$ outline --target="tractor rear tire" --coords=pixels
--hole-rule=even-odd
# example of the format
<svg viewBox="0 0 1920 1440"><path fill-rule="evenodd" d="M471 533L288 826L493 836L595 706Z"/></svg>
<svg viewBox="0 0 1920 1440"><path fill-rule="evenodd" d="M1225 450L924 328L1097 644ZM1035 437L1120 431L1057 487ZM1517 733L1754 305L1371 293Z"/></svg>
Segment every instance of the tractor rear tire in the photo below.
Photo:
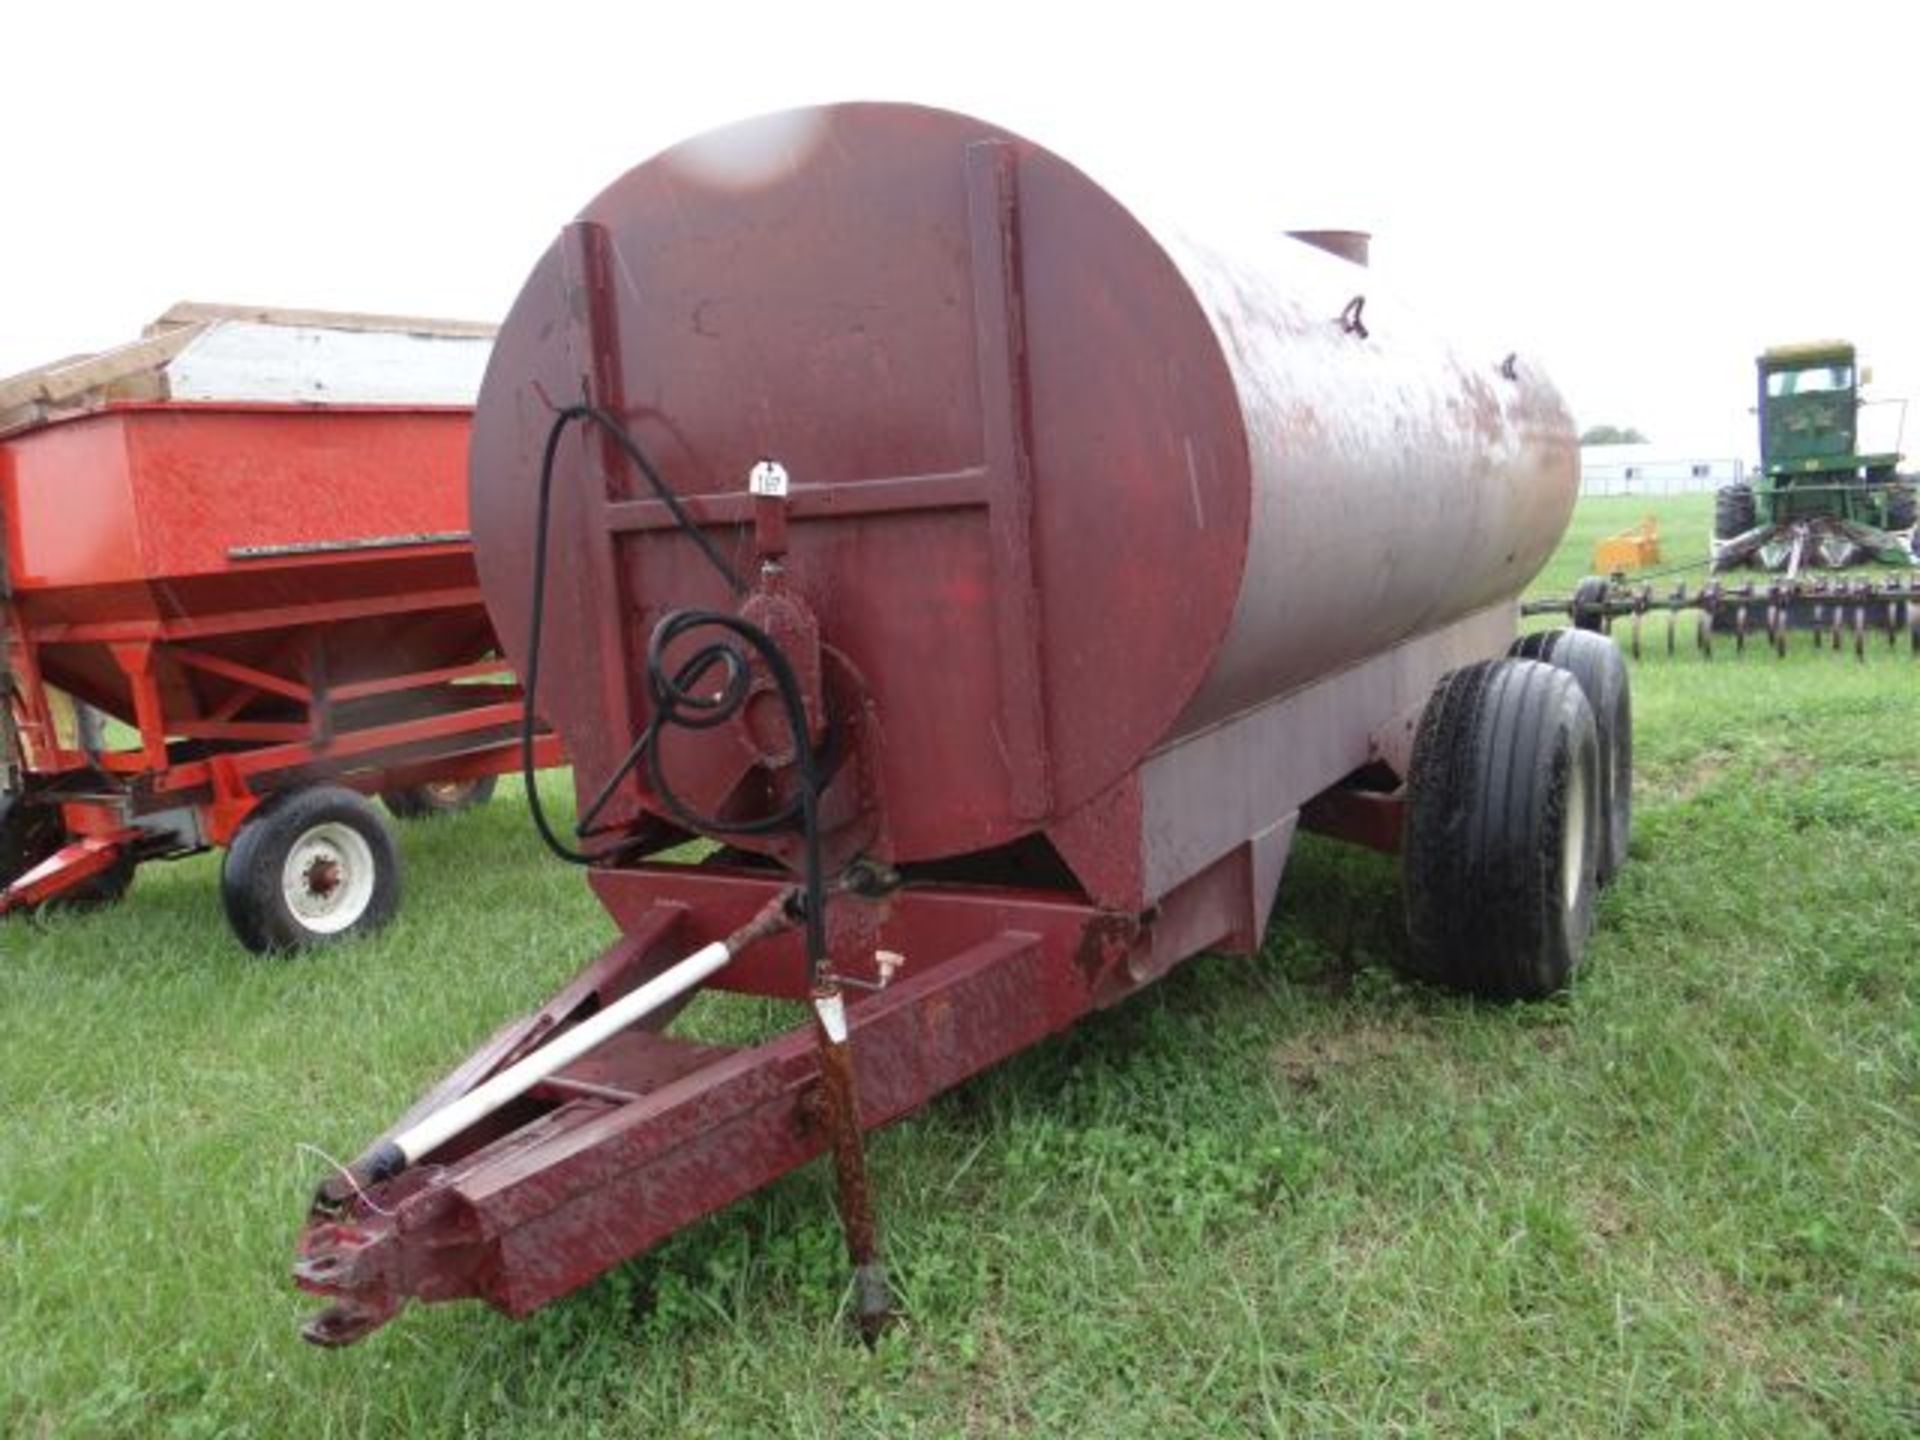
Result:
<svg viewBox="0 0 1920 1440"><path fill-rule="evenodd" d="M257 953L276 953L342 942L380 928L395 914L400 892L398 857L389 831L373 806L359 793L338 786L318 785L283 792L264 801L243 821L226 854L221 877L222 900L230 926L244 945Z"/></svg>
<svg viewBox="0 0 1920 1440"><path fill-rule="evenodd" d="M437 818L459 813L489 803L494 793L498 777L488 775L471 779L430 782L416 786L380 791L380 797L387 810L398 818L409 820Z"/></svg>
<svg viewBox="0 0 1920 1440"><path fill-rule="evenodd" d="M1745 482L1733 482L1722 486L1716 491L1715 506L1714 537L1723 541L1733 539L1754 529L1757 519L1756 501L1751 485Z"/></svg>
<svg viewBox="0 0 1920 1440"><path fill-rule="evenodd" d="M1598 745L1593 715L1578 682L1565 671L1531 659L1503 659L1470 665L1444 675L1422 711L1409 770L1403 865L1409 947L1406 968L1418 977L1496 1000L1541 998L1565 989L1580 964L1592 925L1599 833Z"/></svg>
<svg viewBox="0 0 1920 1440"><path fill-rule="evenodd" d="M1598 782L1600 846L1596 858L1596 880L1603 887L1610 883L1626 861L1631 835L1632 799L1632 727L1630 678L1617 644L1588 632L1568 629L1552 629L1521 636L1510 649L1509 656L1541 661L1574 676L1594 715L1598 749Z"/></svg>

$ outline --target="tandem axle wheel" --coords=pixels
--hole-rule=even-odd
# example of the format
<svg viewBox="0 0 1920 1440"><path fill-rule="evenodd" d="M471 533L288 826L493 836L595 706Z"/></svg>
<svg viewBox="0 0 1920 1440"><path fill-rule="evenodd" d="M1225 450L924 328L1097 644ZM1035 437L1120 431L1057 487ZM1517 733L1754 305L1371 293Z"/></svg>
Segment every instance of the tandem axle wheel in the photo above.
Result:
<svg viewBox="0 0 1920 1440"><path fill-rule="evenodd" d="M1444 675L1422 712L1410 766L1403 860L1410 971L1419 977L1492 999L1541 999L1565 989L1581 961L1591 928L1606 814L1598 734L1592 709L1575 676L1540 660L1512 658L1472 664Z"/></svg>

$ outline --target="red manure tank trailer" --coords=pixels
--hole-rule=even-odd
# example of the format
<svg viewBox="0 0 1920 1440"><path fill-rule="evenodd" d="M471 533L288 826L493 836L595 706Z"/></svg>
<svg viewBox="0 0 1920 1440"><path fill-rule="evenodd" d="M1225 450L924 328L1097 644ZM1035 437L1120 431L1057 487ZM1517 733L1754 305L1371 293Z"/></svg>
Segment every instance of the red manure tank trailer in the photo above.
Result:
<svg viewBox="0 0 1920 1440"><path fill-rule="evenodd" d="M500 333L475 418L470 507L483 591L511 657L574 759L582 821L554 845L582 863L623 937L539 1012L506 1027L317 1193L294 1273L331 1304L306 1329L318 1343L351 1342L415 1299L479 1298L518 1316L820 1153L832 1155L863 1329L889 1310L860 1135L1206 951L1257 951L1295 831L1306 825L1405 855L1410 970L1485 995L1519 999L1561 989L1582 957L1597 887L1625 856L1630 760L1628 689L1617 651L1600 637L1556 630L1515 642L1518 595L1561 536L1577 490L1574 437L1565 405L1530 357L1456 351L1354 260L1353 237L1316 232L1310 242L1239 222L1157 212L1153 187L1107 188L1058 155L983 120L907 105L850 105L771 116L689 141L635 168L598 196L541 257ZM795 1001L792 1031L736 1050L671 1035L672 1016L706 985ZM719 843L699 865L647 858L694 835Z"/></svg>
<svg viewBox="0 0 1920 1440"><path fill-rule="evenodd" d="M5 578L0 594L6 792L0 800L0 912L119 899L139 862L226 845L222 894L237 936L259 951L337 941L383 922L398 900L397 858L386 826L361 793L379 793L400 816L436 815L486 798L496 774L520 767L520 704L480 597L466 521L465 471L472 402L491 344L491 325L183 305L163 316L139 343L0 381L0 512L5 524ZM538 759L553 763L554 740L540 736Z"/></svg>

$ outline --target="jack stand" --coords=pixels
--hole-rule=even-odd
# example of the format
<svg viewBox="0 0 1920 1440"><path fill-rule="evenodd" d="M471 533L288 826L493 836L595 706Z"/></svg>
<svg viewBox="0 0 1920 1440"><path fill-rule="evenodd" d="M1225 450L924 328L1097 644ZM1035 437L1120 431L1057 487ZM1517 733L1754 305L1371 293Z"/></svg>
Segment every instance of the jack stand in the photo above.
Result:
<svg viewBox="0 0 1920 1440"><path fill-rule="evenodd" d="M896 1315L885 1266L878 1256L877 1229L868 1186L844 996L837 981L826 981L812 992L819 1052L822 1111L834 1164L839 1211L855 1282L855 1318L862 1340L871 1349Z"/></svg>

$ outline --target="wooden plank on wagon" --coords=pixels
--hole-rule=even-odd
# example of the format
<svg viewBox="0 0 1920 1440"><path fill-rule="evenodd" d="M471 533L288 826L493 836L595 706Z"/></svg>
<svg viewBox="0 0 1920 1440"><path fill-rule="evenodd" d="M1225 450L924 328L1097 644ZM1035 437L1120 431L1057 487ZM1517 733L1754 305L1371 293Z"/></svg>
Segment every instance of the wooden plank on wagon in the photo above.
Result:
<svg viewBox="0 0 1920 1440"><path fill-rule="evenodd" d="M150 336L179 326L227 320L269 325L358 332L375 332L470 338L492 338L499 327L489 322L282 307L195 302L178 302L145 328Z"/></svg>
<svg viewBox="0 0 1920 1440"><path fill-rule="evenodd" d="M103 392L116 383L144 373L158 373L198 335L205 326L195 325L176 328L97 354L57 362L0 381L0 413L25 405L35 403L64 408L93 392Z"/></svg>

